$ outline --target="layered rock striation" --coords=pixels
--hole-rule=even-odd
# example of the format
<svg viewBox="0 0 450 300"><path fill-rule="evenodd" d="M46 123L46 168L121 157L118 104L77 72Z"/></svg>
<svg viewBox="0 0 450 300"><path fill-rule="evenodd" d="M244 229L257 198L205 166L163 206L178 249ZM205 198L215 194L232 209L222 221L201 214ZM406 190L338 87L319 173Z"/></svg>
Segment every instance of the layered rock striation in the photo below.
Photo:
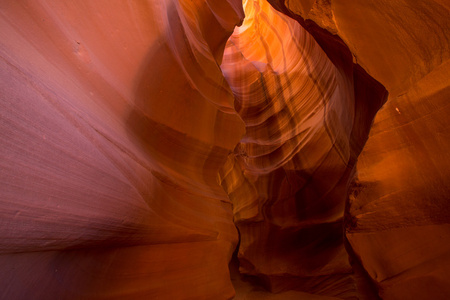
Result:
<svg viewBox="0 0 450 300"><path fill-rule="evenodd" d="M228 263L239 238L232 220L231 204L215 177L229 154L244 133L244 124L233 108L234 97L219 68L225 43L236 25L244 18L240 1L115 1L85 1L78 3L55 1L7 1L0 4L1 69L0 148L0 266L0 299L211 299L230 298L235 294L229 278Z"/></svg>
<svg viewBox="0 0 450 300"><path fill-rule="evenodd" d="M449 175L448 100L450 96L449 5L444 1L357 1L351 4L340 0L264 0L122 1L85 1L73 3L41 0L35 1L4 1L0 6L0 299L264 299L446 299L449 295ZM231 279L228 265L238 244L239 270L250 283Z"/></svg>
<svg viewBox="0 0 450 300"><path fill-rule="evenodd" d="M349 250L361 263L383 299L446 299L450 293L448 289L449 253L447 238L450 232L448 226L450 218L449 203L449 142L448 135L449 123L445 116L449 111L450 86L449 73L450 44L449 39L450 25L448 18L450 7L445 1L380 1L355 2L351 4L340 1L292 1L270 0L274 7L298 20L316 39L330 56L331 40L342 40L352 52L353 60L387 88L390 95L388 101L378 113L366 145L358 160L357 173L351 188L346 219L346 236L351 246Z"/></svg>
<svg viewBox="0 0 450 300"><path fill-rule="evenodd" d="M383 87L375 81L366 80L367 75L354 68L350 51L341 48L341 57L331 60L314 39L299 23L277 11L264 1L247 1L245 7L246 17L242 26L237 28L226 45L222 67L225 76L236 97L235 108L246 124L246 133L229 158L221 174L222 184L233 202L234 219L240 232L239 260L241 273L258 276L271 291L300 290L319 294L346 298L354 296L355 292L352 270L345 248L343 235L344 213L348 186L353 174L355 163L366 137L372 118L385 99L386 93Z"/></svg>

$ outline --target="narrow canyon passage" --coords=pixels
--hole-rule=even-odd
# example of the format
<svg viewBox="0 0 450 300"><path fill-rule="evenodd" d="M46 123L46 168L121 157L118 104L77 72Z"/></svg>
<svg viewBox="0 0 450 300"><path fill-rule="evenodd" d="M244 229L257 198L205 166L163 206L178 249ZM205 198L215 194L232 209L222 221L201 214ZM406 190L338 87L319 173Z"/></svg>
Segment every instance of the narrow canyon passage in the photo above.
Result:
<svg viewBox="0 0 450 300"><path fill-rule="evenodd" d="M384 101L387 94L382 86L373 80L364 82L362 89L374 91L371 96L358 99L359 95L355 90L355 82L360 75L353 70L353 63L349 50L335 65L309 33L296 21L275 10L267 1L244 1L245 20L242 26L236 28L226 47L221 68L235 96L235 108L246 124L246 133L229 157L221 173L222 184L233 203L234 220L240 232L240 247L238 253L241 273L258 277L270 291L277 293L293 290L343 298L353 298L357 293L352 269L344 243L344 214L348 186L353 178L355 161L366 138L375 113Z"/></svg>
<svg viewBox="0 0 450 300"><path fill-rule="evenodd" d="M450 295L450 227L450 142L449 135L450 61L450 6L444 1L400 1L280 0L166 0L128 1L88 0L80 2L39 0L31 1L2 1L0 10L0 299L447 299ZM238 260L232 263L232 279L228 265L235 251Z"/></svg>

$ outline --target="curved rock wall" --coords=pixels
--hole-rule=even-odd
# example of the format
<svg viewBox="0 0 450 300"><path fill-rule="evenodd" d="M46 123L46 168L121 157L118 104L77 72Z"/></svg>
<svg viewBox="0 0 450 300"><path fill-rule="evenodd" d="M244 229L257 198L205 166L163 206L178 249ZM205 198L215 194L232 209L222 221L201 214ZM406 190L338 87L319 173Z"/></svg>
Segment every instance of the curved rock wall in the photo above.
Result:
<svg viewBox="0 0 450 300"><path fill-rule="evenodd" d="M450 95L449 6L445 1L402 1L278 0L262 1L245 1L245 22L242 4L239 0L95 1L2 1L0 11L0 299L229 299L235 295L227 267L239 239L240 272L256 277L276 295L236 282L237 299L325 299L329 297L370 299L448 299L449 260L449 144L448 100ZM374 117L390 92L390 98L377 115L369 135Z"/></svg>
<svg viewBox="0 0 450 300"><path fill-rule="evenodd" d="M292 289L331 296L352 297L355 293L352 271L344 244L343 233L343 220L347 188L357 156L366 137L374 113L385 99L384 89L374 81L364 81L363 74L353 70L352 58L347 50L334 64L309 33L301 27L299 23L275 10L266 1L247 1L245 7L246 17L242 26L237 28L227 44L222 65L223 72L236 97L235 106L246 125L246 134L230 156L221 174L222 184L233 202L235 222L240 232L239 260L241 273L258 276L271 291L276 292ZM379 103L375 109L369 109L371 105L356 105L361 101ZM374 91L371 96L361 99L361 89Z"/></svg>
<svg viewBox="0 0 450 300"><path fill-rule="evenodd" d="M391 97L377 115L367 143L358 161L357 174L350 193L346 226L346 235L357 260L361 262L383 299L446 299L450 295L448 275L450 268L448 239L450 214L448 202L450 197L449 172L449 124L448 120L450 91L449 67L450 49L449 35L450 25L448 18L450 7L446 1L358 1L350 3L336 0L328 1L317 0L281 1L270 0L276 8L295 18L312 34L331 57L330 40L342 39L351 51L355 61L362 66L374 78L385 85Z"/></svg>
<svg viewBox="0 0 450 300"><path fill-rule="evenodd" d="M228 263L239 237L232 221L231 204L216 178L219 169L244 132L244 125L232 106L234 98L219 67L224 46L235 25L242 22L243 13L240 1L81 1L3 1L0 5L1 100L0 117L0 270L0 299L181 299L211 299L230 298L235 294L229 278Z"/></svg>
<svg viewBox="0 0 450 300"><path fill-rule="evenodd" d="M349 214L351 218L347 230L347 237L352 247L365 268L378 287L380 295L383 299L446 299L450 294L448 274L450 267L450 229L449 225L450 215L449 203L450 187L449 183L450 173L450 145L448 134L450 127L447 116L450 112L449 62L433 70L420 80L402 96L391 98L377 115L367 143L360 157L357 165L358 175L350 196Z"/></svg>

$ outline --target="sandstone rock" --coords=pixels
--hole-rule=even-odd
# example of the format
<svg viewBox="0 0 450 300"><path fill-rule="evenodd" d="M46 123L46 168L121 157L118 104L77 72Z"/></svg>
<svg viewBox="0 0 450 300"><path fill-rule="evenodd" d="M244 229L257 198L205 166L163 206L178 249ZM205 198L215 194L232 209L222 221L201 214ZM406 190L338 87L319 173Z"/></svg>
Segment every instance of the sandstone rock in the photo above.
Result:
<svg viewBox="0 0 450 300"><path fill-rule="evenodd" d="M270 1L279 9L297 18L316 38L328 54L330 49L322 27L341 38L352 52L355 61L360 65L374 78L386 86L390 96L385 106L377 115L367 143L358 162L356 181L351 189L347 217L347 237L354 253L378 289L382 299L446 299L450 293L448 289L449 283L446 274L449 270L447 237L450 217L449 204L449 140L447 135L449 124L447 120L450 78L448 71L449 67L450 46L448 36L450 25L448 18L450 7L445 1L410 2L406 1L372 1L349 3L342 1L311 1L309 6L305 8L306 1ZM319 15L313 11L327 12Z"/></svg>
<svg viewBox="0 0 450 300"><path fill-rule="evenodd" d="M449 221L450 217L449 202L450 188L448 182L450 175L449 155L450 145L448 137L449 127L448 121L450 90L448 83L450 76L448 62L429 74L419 81L403 96L391 99L377 115L371 134L358 162L358 172L357 187L350 199L349 214L353 218L348 230L347 237L366 270L378 285L383 299L445 299L450 295L448 275L450 268Z"/></svg>
<svg viewBox="0 0 450 300"><path fill-rule="evenodd" d="M0 12L0 299L253 299L446 299L450 296L449 195L450 146L447 102L450 96L449 4L443 0L419 1L262 0L122 1L91 0L78 2L36 0L32 1L2 1ZM239 240L236 259L228 266Z"/></svg>
<svg viewBox="0 0 450 300"><path fill-rule="evenodd" d="M341 48L341 57L331 61L312 37L295 21L274 10L266 1L247 1L245 8L246 18L242 26L237 28L227 44L222 65L223 72L236 97L235 108L246 124L246 134L230 156L221 174L222 184L233 202L235 222L240 232L239 256L242 273L259 277L272 292L280 292L291 289L348 298L355 294L352 271L344 244L343 233L343 221L346 193L354 164L364 142L374 114L385 99L385 90L375 81L366 80L365 74L358 69L354 70L350 51ZM367 90L374 92L367 98Z"/></svg>
<svg viewBox="0 0 450 300"><path fill-rule="evenodd" d="M218 66L225 43L235 26L241 22L243 15L240 1L223 1L111 2L105 1L62 2L58 1L4 2L0 5L1 68L0 149L0 240L0 299L145 299L162 297L168 299L189 298L193 299L230 298L234 295L227 266L238 239L232 216L231 204L215 177L244 131L243 123L233 109L234 98Z"/></svg>

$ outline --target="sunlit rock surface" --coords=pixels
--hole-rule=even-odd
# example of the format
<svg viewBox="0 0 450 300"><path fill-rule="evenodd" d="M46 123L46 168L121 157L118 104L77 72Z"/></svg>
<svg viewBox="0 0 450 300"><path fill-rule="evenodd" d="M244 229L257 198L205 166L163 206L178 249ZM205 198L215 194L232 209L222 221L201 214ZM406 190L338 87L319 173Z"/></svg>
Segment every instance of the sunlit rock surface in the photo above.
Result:
<svg viewBox="0 0 450 300"><path fill-rule="evenodd" d="M396 96L404 92L415 84L420 79L450 58L450 48L449 37L450 23L448 19L450 8L450 3L444 0L416 1L399 0L395 1L381 0L355 1L351 4L343 0L269 0L274 6L288 14L293 14L301 18L301 23L317 37L319 32L318 27L325 29L331 34L339 36L350 49L356 62L360 65L373 77L383 84L388 90L391 96Z"/></svg>
<svg viewBox="0 0 450 300"><path fill-rule="evenodd" d="M221 174L222 184L233 202L235 222L240 232L239 260L241 273L257 276L271 291L300 290L324 295L348 298L356 294L352 270L344 244L343 231L343 221L347 188L352 174L355 160L365 140L360 136L359 131L367 130L374 112L370 105L357 105L358 101L371 102L373 97L380 106L385 96L384 89L374 82L366 82L358 72L354 71L350 52L342 52L342 56L333 63L312 37L295 21L274 10L266 1L247 1L245 8L246 18L242 26L237 28L227 44L222 65L222 70L236 97L235 108L246 124L246 134L230 156ZM374 90L372 96L361 99L361 93L356 90L358 84L368 90ZM368 119L369 123L357 122L362 117Z"/></svg>
<svg viewBox="0 0 450 300"><path fill-rule="evenodd" d="M449 108L450 89L449 58L450 7L446 1L407 1L269 0L274 9L264 1L211 0L85 1L3 1L0 5L0 299L249 299L448 299L450 263ZM227 267L240 237L238 260Z"/></svg>
<svg viewBox="0 0 450 300"><path fill-rule="evenodd" d="M328 48L330 36L323 33L322 27L335 35L335 39L341 38L350 49L354 58L371 76L386 86L390 94L388 101L378 114L366 145L358 161L355 181L350 190L346 229L346 235L357 260L361 262L383 299L447 299L450 295L448 274L450 267L449 225L450 220L449 149L450 145L448 120L450 92L449 58L450 6L447 1L357 1L351 4L343 1L294 1L270 0L278 9L294 17L308 29L324 47Z"/></svg>
<svg viewBox="0 0 450 300"><path fill-rule="evenodd" d="M450 96L450 66L447 62L426 75L404 94L389 101L377 115L368 141L358 162L358 174L350 200L350 220L347 236L352 247L370 276L379 287L382 299L447 299L450 294L450 281L448 275L450 268L450 207L449 203L450 195L449 179L450 175L450 142L448 116L450 112L449 102Z"/></svg>

